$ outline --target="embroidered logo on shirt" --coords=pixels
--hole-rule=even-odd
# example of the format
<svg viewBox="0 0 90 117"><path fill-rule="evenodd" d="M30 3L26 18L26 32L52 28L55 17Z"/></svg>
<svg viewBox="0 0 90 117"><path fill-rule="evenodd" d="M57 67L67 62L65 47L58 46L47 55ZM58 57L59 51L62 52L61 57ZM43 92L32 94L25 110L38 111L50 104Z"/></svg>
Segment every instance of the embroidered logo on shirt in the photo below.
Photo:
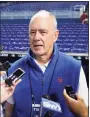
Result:
<svg viewBox="0 0 90 117"><path fill-rule="evenodd" d="M60 85L63 81L62 77L58 77L58 82Z"/></svg>

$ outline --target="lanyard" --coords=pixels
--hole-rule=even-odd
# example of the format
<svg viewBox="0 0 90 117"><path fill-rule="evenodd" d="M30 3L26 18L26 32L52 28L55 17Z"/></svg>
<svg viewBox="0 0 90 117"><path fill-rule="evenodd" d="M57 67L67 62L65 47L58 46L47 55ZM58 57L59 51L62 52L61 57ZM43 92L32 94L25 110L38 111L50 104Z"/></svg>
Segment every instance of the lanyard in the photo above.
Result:
<svg viewBox="0 0 90 117"><path fill-rule="evenodd" d="M29 73L28 71L29 75L28 73L29 78L27 79L29 79L30 89L31 97L32 101L32 105L36 106L35 105L35 97L34 97L32 85L30 75L30 68L28 64L28 69ZM33 107L31 107L31 110L30 117L33 117L33 113L36 113L36 109L35 111Z"/></svg>

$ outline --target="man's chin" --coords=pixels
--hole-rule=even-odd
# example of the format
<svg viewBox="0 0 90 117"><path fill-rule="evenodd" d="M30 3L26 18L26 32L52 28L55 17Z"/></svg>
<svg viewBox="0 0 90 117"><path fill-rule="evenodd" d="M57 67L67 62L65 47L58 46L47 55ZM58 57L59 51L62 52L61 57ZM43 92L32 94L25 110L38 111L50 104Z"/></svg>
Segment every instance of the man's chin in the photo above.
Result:
<svg viewBox="0 0 90 117"><path fill-rule="evenodd" d="M40 53L38 53L34 55L38 56L43 56L45 54Z"/></svg>
<svg viewBox="0 0 90 117"><path fill-rule="evenodd" d="M44 54L44 52L35 52L34 54L37 56L43 56Z"/></svg>

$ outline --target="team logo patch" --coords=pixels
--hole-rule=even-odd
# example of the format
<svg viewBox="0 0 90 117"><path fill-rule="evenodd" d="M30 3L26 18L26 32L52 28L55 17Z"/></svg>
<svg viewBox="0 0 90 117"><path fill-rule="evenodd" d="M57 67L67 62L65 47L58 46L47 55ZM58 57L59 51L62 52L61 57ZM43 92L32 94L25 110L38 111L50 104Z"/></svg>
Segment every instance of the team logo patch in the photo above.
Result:
<svg viewBox="0 0 90 117"><path fill-rule="evenodd" d="M62 77L58 77L57 82L58 80L58 82L60 85L63 81Z"/></svg>

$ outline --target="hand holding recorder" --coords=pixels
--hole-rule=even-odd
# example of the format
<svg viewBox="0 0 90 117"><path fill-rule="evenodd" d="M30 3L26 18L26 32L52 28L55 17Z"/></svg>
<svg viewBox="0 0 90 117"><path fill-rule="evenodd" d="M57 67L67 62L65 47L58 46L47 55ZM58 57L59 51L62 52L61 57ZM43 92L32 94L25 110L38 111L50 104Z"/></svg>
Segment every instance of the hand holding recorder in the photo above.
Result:
<svg viewBox="0 0 90 117"><path fill-rule="evenodd" d="M1 93L1 98L0 103L2 103L6 100L12 95L14 91L16 86L17 86L17 84L21 82L21 79L20 79L22 75L24 75L25 72L23 72L25 71L20 68L19 68L11 74L5 81L3 79L0 83ZM5 73L3 71L0 71L0 76L1 76Z"/></svg>
<svg viewBox="0 0 90 117"><path fill-rule="evenodd" d="M87 106L86 106L84 101L80 96L75 94L72 88L71 87L70 89L71 85L69 88L70 88L69 91L68 90L66 86L63 92L63 94L65 98L67 105L70 111L75 115L77 116L75 117L88 117L88 110Z"/></svg>
<svg viewBox="0 0 90 117"><path fill-rule="evenodd" d="M1 92L1 96L0 103L2 103L8 99L13 93L15 89L15 88L17 85L17 84L21 82L21 79L20 79L17 81L14 80L12 83L12 86L11 87L6 85L5 81L2 81L0 84Z"/></svg>
<svg viewBox="0 0 90 117"><path fill-rule="evenodd" d="M17 81L24 75L25 71L23 69L19 68L15 70L5 81L5 82L8 86L12 86L14 84L11 82L15 81L16 82Z"/></svg>

